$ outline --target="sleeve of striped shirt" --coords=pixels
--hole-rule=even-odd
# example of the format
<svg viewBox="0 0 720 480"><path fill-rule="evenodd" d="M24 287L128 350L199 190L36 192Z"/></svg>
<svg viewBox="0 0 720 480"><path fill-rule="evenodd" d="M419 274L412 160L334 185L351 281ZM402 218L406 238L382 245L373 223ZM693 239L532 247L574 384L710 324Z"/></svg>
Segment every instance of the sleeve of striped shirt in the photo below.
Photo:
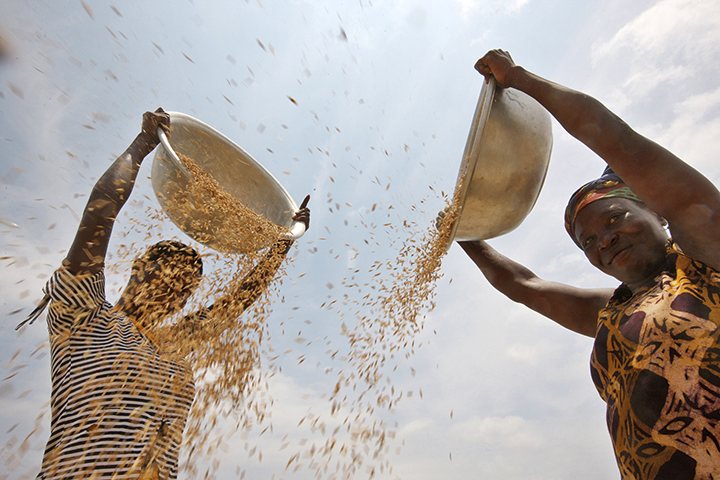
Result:
<svg viewBox="0 0 720 480"><path fill-rule="evenodd" d="M105 279L102 271L92 274L73 275L65 267L61 267L53 273L46 285L44 291L50 298L50 304L47 318L50 334L57 334L70 329L73 324L90 320L96 315L105 301Z"/></svg>

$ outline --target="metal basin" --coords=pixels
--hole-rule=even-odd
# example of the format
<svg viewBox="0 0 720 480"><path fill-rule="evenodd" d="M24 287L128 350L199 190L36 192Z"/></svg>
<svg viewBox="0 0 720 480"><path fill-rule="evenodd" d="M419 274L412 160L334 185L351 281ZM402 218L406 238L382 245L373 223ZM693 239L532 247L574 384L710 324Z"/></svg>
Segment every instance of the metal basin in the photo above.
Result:
<svg viewBox="0 0 720 480"><path fill-rule="evenodd" d="M545 179L552 147L552 136L550 114L536 101L519 90L496 88L494 79L490 79L482 88L471 126L456 184L456 193L459 199L460 211L454 226L453 240L460 241L489 239L506 233L517 227L533 208Z"/></svg>
<svg viewBox="0 0 720 480"><path fill-rule="evenodd" d="M170 111L170 129L169 140L174 150L191 158L217 181L224 190L259 215L289 231L297 226L291 219L298 207L292 198L277 180L261 165L240 147L212 127L186 114ZM269 245L259 244L255 238L229 244L222 239L233 237L237 238L238 232L229 235L223 231L223 212L214 212L206 206L201 210L179 209L172 199L179 195L189 195L187 187L191 179L184 174L165 148L161 146L156 150L151 173L152 185L161 206L170 219L191 238L216 250L224 252L243 253ZM192 204L203 205L204 198L187 198Z"/></svg>

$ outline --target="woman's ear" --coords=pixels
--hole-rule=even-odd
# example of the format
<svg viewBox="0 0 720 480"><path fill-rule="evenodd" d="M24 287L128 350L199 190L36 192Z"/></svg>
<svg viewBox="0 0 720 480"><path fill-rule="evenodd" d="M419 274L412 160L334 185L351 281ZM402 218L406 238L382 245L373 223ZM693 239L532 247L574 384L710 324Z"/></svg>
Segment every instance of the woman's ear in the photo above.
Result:
<svg viewBox="0 0 720 480"><path fill-rule="evenodd" d="M670 230L669 223L665 218L661 216L656 214L661 225L665 233L670 240L671 242L672 237L672 233Z"/></svg>
<svg viewBox="0 0 720 480"><path fill-rule="evenodd" d="M655 216L658 220L662 227L666 229L669 227L669 224L667 220L663 217L657 213L651 210L650 210Z"/></svg>

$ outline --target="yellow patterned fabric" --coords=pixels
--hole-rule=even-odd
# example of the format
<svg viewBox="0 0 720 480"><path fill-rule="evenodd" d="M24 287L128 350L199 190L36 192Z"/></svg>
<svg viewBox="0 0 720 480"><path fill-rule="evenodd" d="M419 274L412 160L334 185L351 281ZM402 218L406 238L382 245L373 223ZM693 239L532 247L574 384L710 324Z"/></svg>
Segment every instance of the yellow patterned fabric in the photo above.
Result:
<svg viewBox="0 0 720 480"><path fill-rule="evenodd" d="M633 294L624 286L620 287L600 314L591 361L591 374L599 393L607 404L607 422L620 472L623 480L699 480L720 479L720 327L720 273L704 264L693 260L674 249L668 249L668 268L657 277L653 286Z"/></svg>

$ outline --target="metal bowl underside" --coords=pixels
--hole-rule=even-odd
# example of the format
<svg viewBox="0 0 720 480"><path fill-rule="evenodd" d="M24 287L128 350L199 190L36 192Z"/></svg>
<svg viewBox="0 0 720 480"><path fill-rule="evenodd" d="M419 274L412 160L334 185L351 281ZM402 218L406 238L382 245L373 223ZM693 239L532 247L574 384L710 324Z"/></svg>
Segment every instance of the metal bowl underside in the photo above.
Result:
<svg viewBox="0 0 720 480"><path fill-rule="evenodd" d="M454 241L463 241L489 239L513 230L526 218L537 200L545 178L552 148L552 136L550 114L536 101L519 90L496 88L493 79L483 85L471 126L456 184L456 193L459 199L460 211L454 226Z"/></svg>
<svg viewBox="0 0 720 480"><path fill-rule="evenodd" d="M240 147L212 127L188 115L170 111L170 143L176 152L190 157L201 168L216 180L224 190L254 212L285 229L290 229L293 223L292 218L298 206L278 181L261 165ZM229 244L222 239L238 237L236 231L231 235L223 231L222 213L177 208L172 200L177 195L184 195L192 204L202 204L203 198L188 198L188 179L184 177L165 149L161 146L156 150L151 173L152 185L161 206L170 219L183 231L192 238L218 251L240 253L251 251L268 245L258 245L255 238Z"/></svg>

